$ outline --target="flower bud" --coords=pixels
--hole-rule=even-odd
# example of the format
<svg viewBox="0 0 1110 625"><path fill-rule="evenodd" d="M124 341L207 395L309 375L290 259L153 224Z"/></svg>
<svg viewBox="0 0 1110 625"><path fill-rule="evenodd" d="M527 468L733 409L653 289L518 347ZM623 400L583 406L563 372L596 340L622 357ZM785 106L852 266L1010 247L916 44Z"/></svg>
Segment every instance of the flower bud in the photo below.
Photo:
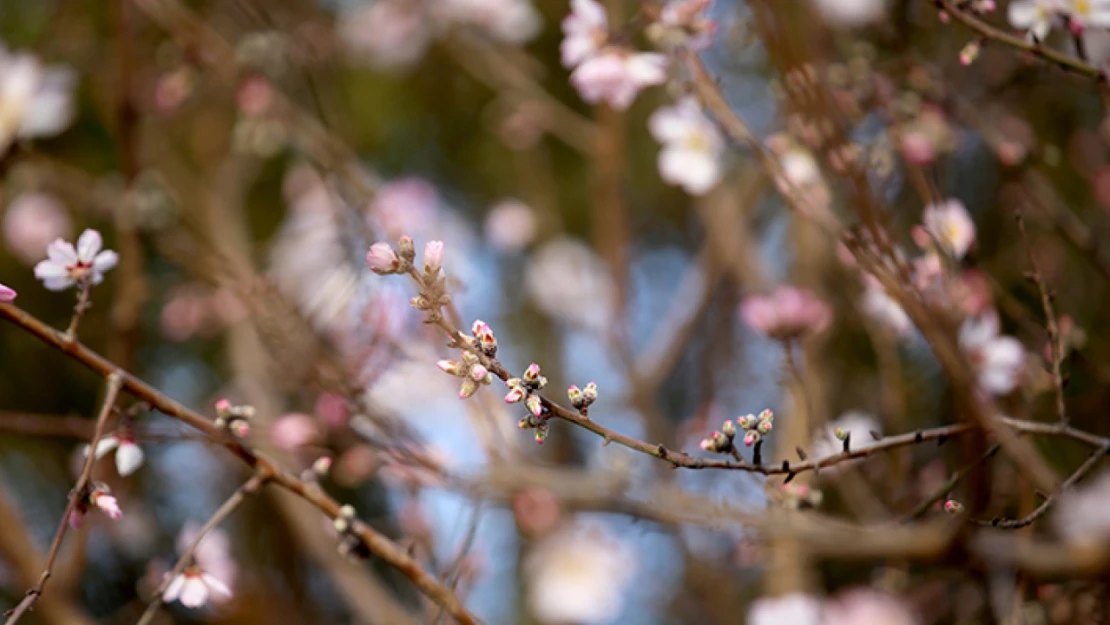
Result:
<svg viewBox="0 0 1110 625"><path fill-rule="evenodd" d="M548 434L548 428L545 426L537 428L534 435L534 439L537 444L543 444Z"/></svg>
<svg viewBox="0 0 1110 625"><path fill-rule="evenodd" d="M320 477L326 476L329 472L332 465L332 458L328 456L323 456L313 461L312 469L315 474Z"/></svg>
<svg viewBox="0 0 1110 625"><path fill-rule="evenodd" d="M765 409L759 414L758 419L760 420L773 421L773 412L769 409Z"/></svg>
<svg viewBox="0 0 1110 625"><path fill-rule="evenodd" d="M964 506L955 500L950 499L946 500L943 506L945 511L951 515L954 516L958 515L964 511Z"/></svg>
<svg viewBox="0 0 1110 625"><path fill-rule="evenodd" d="M398 253L400 257L410 264L415 260L415 249L413 240L408 234L403 234L398 241Z"/></svg>
<svg viewBox="0 0 1110 625"><path fill-rule="evenodd" d="M423 258L425 275L429 277L433 277L438 274L442 267L444 245L442 241L431 241L426 244Z"/></svg>
<svg viewBox="0 0 1110 625"><path fill-rule="evenodd" d="M236 419L229 424L229 428L236 437L241 438L246 438L248 435L251 427L247 421L240 419Z"/></svg>
<svg viewBox="0 0 1110 625"><path fill-rule="evenodd" d="M436 364L438 368L452 376L459 376L462 370L458 362L450 360L439 360Z"/></svg>
<svg viewBox="0 0 1110 625"><path fill-rule="evenodd" d="M756 430L759 434L763 435L767 435L772 430L773 426L772 422L768 420L760 420L756 426Z"/></svg>
<svg viewBox="0 0 1110 625"><path fill-rule="evenodd" d="M568 398L574 408L581 408L583 405L583 393L576 385L570 385L567 392Z"/></svg>
<svg viewBox="0 0 1110 625"><path fill-rule="evenodd" d="M523 381L529 384L534 384L539 381L541 369L537 363L531 363L527 368L522 376Z"/></svg>
<svg viewBox="0 0 1110 625"><path fill-rule="evenodd" d="M495 336L490 326L481 320L476 320L473 325L472 332L477 341L477 345L482 352L491 357L496 354L498 344Z"/></svg>
<svg viewBox="0 0 1110 625"><path fill-rule="evenodd" d="M833 433L836 439L841 441L845 440L848 436L848 431L847 431L840 427L836 427Z"/></svg>
<svg viewBox="0 0 1110 625"><path fill-rule="evenodd" d="M471 377L467 377L460 386L458 395L460 399L467 399L474 395L480 386L478 382Z"/></svg>
<svg viewBox="0 0 1110 625"><path fill-rule="evenodd" d="M726 420L722 426L722 433L730 439L734 438L737 432L735 424L730 420Z"/></svg>
<svg viewBox="0 0 1110 625"><path fill-rule="evenodd" d="M397 254L389 244L385 242L377 242L371 246L366 256L366 262L372 271L380 275L385 275L397 273L400 267L400 259Z"/></svg>
<svg viewBox="0 0 1110 625"><path fill-rule="evenodd" d="M526 406L534 416L539 417L543 414L542 402L538 394L529 394L525 401Z"/></svg>
<svg viewBox="0 0 1110 625"><path fill-rule="evenodd" d="M744 416L738 417L736 421L738 427L743 430L747 430L752 428L755 424L755 418L753 414L749 414Z"/></svg>
<svg viewBox="0 0 1110 625"><path fill-rule="evenodd" d="M225 398L221 398L215 403L216 410L218 414L225 417L229 415L231 410L231 404L229 400Z"/></svg>
<svg viewBox="0 0 1110 625"><path fill-rule="evenodd" d="M752 446L757 442L761 440L761 436L759 432L755 430L750 430L745 434L744 441L745 446Z"/></svg>
<svg viewBox="0 0 1110 625"><path fill-rule="evenodd" d="M470 378L477 382L481 383L485 382L490 375L489 371L482 364L475 364L470 367L469 374Z"/></svg>
<svg viewBox="0 0 1110 625"><path fill-rule="evenodd" d="M592 381L587 384L583 390L583 398L585 401L587 406L595 402L598 398L598 388L595 382Z"/></svg>
<svg viewBox="0 0 1110 625"><path fill-rule="evenodd" d="M527 392L523 385L522 381L518 378L512 378L505 383L510 389L503 400L507 403L516 403L523 400Z"/></svg>

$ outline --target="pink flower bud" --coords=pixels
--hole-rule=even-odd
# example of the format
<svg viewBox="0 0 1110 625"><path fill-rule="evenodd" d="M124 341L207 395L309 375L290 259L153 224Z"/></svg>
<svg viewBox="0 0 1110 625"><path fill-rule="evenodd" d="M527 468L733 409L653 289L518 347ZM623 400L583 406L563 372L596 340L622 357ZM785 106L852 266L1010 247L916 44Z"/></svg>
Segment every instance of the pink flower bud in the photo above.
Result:
<svg viewBox="0 0 1110 625"><path fill-rule="evenodd" d="M79 506L73 510L68 519L68 523L71 529L78 530L83 526L87 512Z"/></svg>
<svg viewBox="0 0 1110 625"><path fill-rule="evenodd" d="M598 396L598 386L594 381L590 381L583 390L583 398L587 405L591 404L597 400Z"/></svg>
<svg viewBox="0 0 1110 625"><path fill-rule="evenodd" d="M707 438L701 440L699 444L700 448L706 451L715 451L713 442L711 438Z"/></svg>
<svg viewBox="0 0 1110 625"><path fill-rule="evenodd" d="M8 303L12 302L16 298L17 292L13 289L5 285L0 284L0 303Z"/></svg>
<svg viewBox="0 0 1110 625"><path fill-rule="evenodd" d="M415 257L415 249L414 242L411 236L404 234L398 239L398 252L401 258L410 263L412 263Z"/></svg>
<svg viewBox="0 0 1110 625"><path fill-rule="evenodd" d="M944 506L943 505L945 511L952 515L957 515L962 512L963 512L964 508L962 504L955 500L950 499L945 501Z"/></svg>
<svg viewBox="0 0 1110 625"><path fill-rule="evenodd" d="M222 414L226 414L230 412L232 407L231 402L224 397L216 402L215 406L218 413Z"/></svg>
<svg viewBox="0 0 1110 625"><path fill-rule="evenodd" d="M472 379L477 382L484 382L490 375L488 370L482 364L475 364L469 369L469 374Z"/></svg>
<svg viewBox="0 0 1110 625"><path fill-rule="evenodd" d="M366 256L366 262L374 272L383 275L396 272L400 265L400 259L397 254L389 244L385 242L377 242L371 246Z"/></svg>
<svg viewBox="0 0 1110 625"><path fill-rule="evenodd" d="M434 276L439 273L442 267L444 245L442 241L431 241L426 244L424 252L424 273Z"/></svg>
<svg viewBox="0 0 1110 625"><path fill-rule="evenodd" d="M467 399L475 394L479 387L479 383L473 379L468 377L461 383L459 391L459 399Z"/></svg>
<svg viewBox="0 0 1110 625"><path fill-rule="evenodd" d="M250 426L248 422L242 419L238 419L230 424L231 431L239 438L246 438L248 435L250 430Z"/></svg>
<svg viewBox="0 0 1110 625"><path fill-rule="evenodd" d="M458 376L460 372L460 367L458 362L450 360L438 360L436 366L449 375Z"/></svg>
<svg viewBox="0 0 1110 625"><path fill-rule="evenodd" d="M533 415L539 417L543 414L542 402L538 394L529 394L525 401L526 406Z"/></svg>
<svg viewBox="0 0 1110 625"><path fill-rule="evenodd" d="M105 491L97 490L93 492L90 498L93 504L102 511L105 515L114 520L117 520L122 517L122 512L118 505L116 498L108 494Z"/></svg>
<svg viewBox="0 0 1110 625"><path fill-rule="evenodd" d="M332 458L328 456L322 456L313 462L312 469L315 474L322 477L328 474L333 462Z"/></svg>
<svg viewBox="0 0 1110 625"><path fill-rule="evenodd" d="M755 430L749 430L746 434L744 438L744 442L745 446L751 446L760 440L760 434Z"/></svg>
<svg viewBox="0 0 1110 625"><path fill-rule="evenodd" d="M538 381L541 371L540 366L536 363L531 363L525 371L522 377L524 381L531 383Z"/></svg>

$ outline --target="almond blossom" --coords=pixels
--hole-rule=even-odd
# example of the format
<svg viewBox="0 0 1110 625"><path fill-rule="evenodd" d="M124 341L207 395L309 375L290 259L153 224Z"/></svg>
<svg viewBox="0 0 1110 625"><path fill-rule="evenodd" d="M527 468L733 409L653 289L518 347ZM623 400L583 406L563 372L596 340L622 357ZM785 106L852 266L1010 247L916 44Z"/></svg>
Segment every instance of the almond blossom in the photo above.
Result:
<svg viewBox="0 0 1110 625"><path fill-rule="evenodd" d="M937 203L930 204L924 209L922 221L925 228L935 242L947 253L958 260L964 257L976 239L976 228L965 207L959 200L950 199Z"/></svg>
<svg viewBox="0 0 1110 625"><path fill-rule="evenodd" d="M143 464L144 454L142 450L136 443L134 436L128 431L122 430L113 435L105 437L98 441L95 450L95 458L99 460L110 452L115 450L115 463L120 476L125 477L133 473ZM85 454L89 451L86 445Z"/></svg>
<svg viewBox="0 0 1110 625"><path fill-rule="evenodd" d="M864 275L864 282L865 287L860 302L860 307L865 314L878 324L894 332L896 336L903 337L907 336L913 331L913 323L901 305L891 297L877 280L869 275Z"/></svg>
<svg viewBox="0 0 1110 625"><path fill-rule="evenodd" d="M58 67L44 67L36 57L26 53L9 53L0 43L0 153L5 152L14 140L39 136L52 136L58 134L71 122L73 115L72 95L75 77L71 69Z"/></svg>
<svg viewBox="0 0 1110 625"><path fill-rule="evenodd" d="M49 290L60 291L75 285L96 285L102 282L104 273L116 266L118 259L116 252L102 249L103 242L100 234L97 230L87 229L78 238L76 249L73 244L59 238L47 247L48 258L38 263L34 269L35 276L44 282L44 286Z"/></svg>
<svg viewBox="0 0 1110 625"><path fill-rule="evenodd" d="M162 596L162 600L167 603L178 601L187 608L196 608L204 606L213 596L231 597L231 591L225 584L213 576L206 573L196 566L192 566L187 568L170 582Z"/></svg>
<svg viewBox="0 0 1110 625"><path fill-rule="evenodd" d="M538 543L525 562L525 570L528 577L527 600L536 617L543 623L575 623L587 625L612 621L620 612L623 593L635 568L632 562L634 554L622 543L598 527L567 527L548 535Z"/></svg>
<svg viewBox="0 0 1110 625"><path fill-rule="evenodd" d="M72 224L69 216L64 207L54 195L38 192L25 192L13 199L4 214L2 225L4 239L9 249L24 262L32 264L41 259L42 250L57 238L69 238L72 234Z"/></svg>
<svg viewBox="0 0 1110 625"><path fill-rule="evenodd" d="M719 182L721 175L720 160L725 148L724 142L716 128L702 112L695 99L688 97L679 101L675 106L659 109L649 119L649 129L654 137L664 145L657 160L661 177L668 183L680 185L690 194L703 195Z"/></svg>
<svg viewBox="0 0 1110 625"><path fill-rule="evenodd" d="M831 308L808 290L790 286L781 286L769 295L752 295L744 298L740 306L740 313L745 322L756 331L773 338L784 340L798 338L804 335L819 332L829 325L833 314Z"/></svg>
<svg viewBox="0 0 1110 625"><path fill-rule="evenodd" d="M16 298L17 292L13 289L5 285L0 284L0 303L8 303L12 302Z"/></svg>
<svg viewBox="0 0 1110 625"><path fill-rule="evenodd" d="M822 607L820 599L811 595L799 593L793 593L777 597L766 597L760 598L753 602L749 608L747 621L748 625L822 625Z"/></svg>
<svg viewBox="0 0 1110 625"><path fill-rule="evenodd" d="M575 68L588 58L599 52L608 40L608 22L605 8L595 0L571 0L571 12L563 21L561 26L565 36L560 45L561 63L568 68Z"/></svg>
<svg viewBox="0 0 1110 625"><path fill-rule="evenodd" d="M1063 8L1069 16L1069 27L1073 33L1079 33L1089 27L1098 28L1110 28L1110 1L1104 0L1068 0Z"/></svg>
<svg viewBox="0 0 1110 625"><path fill-rule="evenodd" d="M1040 41L1044 40L1065 9L1064 0L1015 0L1008 5L1007 14L1009 22L1014 28L1025 31L1031 40Z"/></svg>
<svg viewBox="0 0 1110 625"><path fill-rule="evenodd" d="M1067 543L1099 545L1104 544L1110 537L1110 472L1104 472L1099 476L1094 478L1078 489L1063 494L1053 512L1053 524L1060 535Z"/></svg>
<svg viewBox="0 0 1110 625"><path fill-rule="evenodd" d="M615 109L624 110L628 108L642 89L649 86L662 84L666 79L667 56L657 53L638 53L622 47L610 46L584 61L571 73L570 81L585 101L592 104L606 102Z"/></svg>
<svg viewBox="0 0 1110 625"><path fill-rule="evenodd" d="M959 330L959 344L969 358L979 384L983 389L993 394L1002 395L1009 393L1016 387L1025 362L1025 353L1022 344L1013 337L1000 335L1000 322L996 311L990 310L982 315L966 319Z"/></svg>

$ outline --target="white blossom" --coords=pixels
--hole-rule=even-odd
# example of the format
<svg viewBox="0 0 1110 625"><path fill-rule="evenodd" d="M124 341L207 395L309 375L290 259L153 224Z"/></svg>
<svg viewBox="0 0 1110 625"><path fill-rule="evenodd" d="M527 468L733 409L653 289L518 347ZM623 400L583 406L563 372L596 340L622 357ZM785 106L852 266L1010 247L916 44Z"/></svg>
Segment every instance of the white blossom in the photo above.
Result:
<svg viewBox="0 0 1110 625"><path fill-rule="evenodd" d="M47 247L48 259L39 262L34 269L35 276L44 282L44 286L49 290L60 291L79 283L100 284L103 280L103 274L117 264L118 256L114 251L108 250L101 251L103 243L99 232L88 228L78 238L76 249L73 244L60 238L56 240Z"/></svg>
<svg viewBox="0 0 1110 625"><path fill-rule="evenodd" d="M562 22L564 38L560 45L561 63L568 68L574 68L590 57L598 53L608 40L608 23L605 8L595 0L571 0L571 12Z"/></svg>
<svg viewBox="0 0 1110 625"><path fill-rule="evenodd" d="M596 527L584 528L563 528L544 538L529 555L524 567L528 576L527 600L536 617L543 622L552 624L575 623L583 625L610 622L619 615L625 589L635 568L634 556L625 545Z"/></svg>
<svg viewBox="0 0 1110 625"><path fill-rule="evenodd" d="M223 582L195 567L190 567L173 579L167 587L162 598L164 602L169 603L179 601L184 607L191 608L203 607L215 595L225 597L231 597L231 591Z"/></svg>
<svg viewBox="0 0 1110 625"><path fill-rule="evenodd" d="M984 390L997 395L1007 394L1016 387L1024 365L1025 353L1022 344L1015 338L1008 336L1000 336L1000 323L996 311L990 310L980 316L966 319L960 328L959 343L971 362L979 384Z"/></svg>
<svg viewBox="0 0 1110 625"><path fill-rule="evenodd" d="M103 438L96 443L95 458L99 460L110 452L115 450L115 463L120 476L125 477L133 473L143 464L144 454L142 450L130 436L111 435ZM85 454L88 450L86 445Z"/></svg>
<svg viewBox="0 0 1110 625"><path fill-rule="evenodd" d="M702 112L696 101L688 96L673 106L657 110L648 121L649 129L654 137L663 144L658 159L659 174L666 182L682 186L689 194L698 195L706 193L719 182L721 175L720 161L725 147L724 142L716 128Z"/></svg>
<svg viewBox="0 0 1110 625"><path fill-rule="evenodd" d="M749 609L747 623L752 625L822 625L821 613L822 609L821 601L814 596L798 593L793 593L779 597L766 597L760 598L753 602Z"/></svg>
<svg viewBox="0 0 1110 625"><path fill-rule="evenodd" d="M0 153L4 152L14 140L39 136L52 136L59 133L70 124L73 116L73 90L76 76L70 69L59 67L44 67L37 57L26 53L10 53L0 43Z"/></svg>
<svg viewBox="0 0 1110 625"><path fill-rule="evenodd" d="M940 247L946 252L958 260L964 257L976 238L976 230L975 226L962 202L955 199L949 199L941 202L929 204L924 210L922 220L925 228Z"/></svg>
<svg viewBox="0 0 1110 625"><path fill-rule="evenodd" d="M1043 41L1059 18L1064 8L1063 0L1014 0L1008 5L1007 12L1009 22L1014 28L1025 31L1031 39Z"/></svg>

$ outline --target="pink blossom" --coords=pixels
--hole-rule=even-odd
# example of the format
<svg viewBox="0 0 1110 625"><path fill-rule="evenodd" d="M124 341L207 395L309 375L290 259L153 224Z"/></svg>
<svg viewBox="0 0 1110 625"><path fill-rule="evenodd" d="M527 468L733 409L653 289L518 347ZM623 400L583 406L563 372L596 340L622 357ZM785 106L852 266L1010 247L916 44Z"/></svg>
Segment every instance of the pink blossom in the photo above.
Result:
<svg viewBox="0 0 1110 625"><path fill-rule="evenodd" d="M958 260L963 258L974 242L976 237L975 225L960 200L951 199L926 206L923 215L923 225L936 243L946 252Z"/></svg>
<svg viewBox="0 0 1110 625"><path fill-rule="evenodd" d="M3 234L9 249L25 263L33 263L41 259L42 252L53 240L72 236L72 223L68 213L56 197L47 193L29 192L21 194L12 201L4 215L3 222Z"/></svg>
<svg viewBox="0 0 1110 625"><path fill-rule="evenodd" d="M387 70L402 70L413 66L422 59L433 37L432 25L428 21L419 3L402 0L382 0L372 3L363 3L346 13L338 22L339 39L354 56L363 57L374 67Z"/></svg>
<svg viewBox="0 0 1110 625"><path fill-rule="evenodd" d="M299 413L290 413L278 417L273 423L270 429L270 439L279 448L286 451L293 451L305 446L318 442L320 438L320 431L316 419L308 415Z"/></svg>
<svg viewBox="0 0 1110 625"><path fill-rule="evenodd" d="M901 136L901 149L903 157L912 164L919 166L928 166L936 160L937 152L935 144L927 134L918 130L910 130Z"/></svg>
<svg viewBox="0 0 1110 625"><path fill-rule="evenodd" d="M316 399L314 411L317 416L330 428L343 428L347 423L350 416L350 411L346 400L340 394L324 392L320 394Z"/></svg>
<svg viewBox="0 0 1110 625"><path fill-rule="evenodd" d="M60 291L80 283L95 285L103 282L103 274L117 264L118 256L114 251L108 250L101 251L102 239L98 230L86 229L79 238L76 246L60 238L48 245L47 250L48 259L40 262L34 268L34 275L44 282L44 286L49 290Z"/></svg>
<svg viewBox="0 0 1110 625"><path fill-rule="evenodd" d="M14 289L0 283L0 303L9 303L15 300L17 293Z"/></svg>
<svg viewBox="0 0 1110 625"><path fill-rule="evenodd" d="M589 103L606 102L617 110L624 110L628 108L641 90L648 86L662 84L666 79L667 56L656 53L636 53L627 49L613 46L605 49L581 63L571 74L570 80L584 100Z"/></svg>
<svg viewBox="0 0 1110 625"><path fill-rule="evenodd" d="M201 539L193 553L193 560L198 567L226 585L230 587L238 576L238 566L231 554L231 540L227 532L220 528L216 527L207 532ZM178 552L185 552L196 540L200 532L202 525L192 521L187 521L177 539L176 546Z"/></svg>
<svg viewBox="0 0 1110 625"><path fill-rule="evenodd" d="M561 26L565 36L560 45L561 63L568 68L574 68L599 51L605 44L608 39L608 22L605 8L595 0L571 0L571 12L563 21Z"/></svg>
<svg viewBox="0 0 1110 625"><path fill-rule="evenodd" d="M187 569L172 580L163 594L162 600L167 603L178 601L186 608L199 608L208 603L209 599L215 596L230 597L232 592L224 583L195 566Z"/></svg>
<svg viewBox="0 0 1110 625"><path fill-rule="evenodd" d="M712 43L712 38L717 29L717 24L704 16L713 0L671 0L663 6L659 19L659 25L681 37L681 42L688 50L699 51L708 48Z"/></svg>
<svg viewBox="0 0 1110 625"><path fill-rule="evenodd" d="M366 262L375 273L382 274L395 272L400 266L400 259L389 243L383 242L378 242L372 245L366 256Z"/></svg>
<svg viewBox="0 0 1110 625"><path fill-rule="evenodd" d="M959 330L959 343L970 361L980 386L987 391L997 395L1004 395L1010 392L1017 386L1025 361L1025 352L1021 343L1013 337L1000 335L1000 323L997 312L989 310L982 315L966 319Z"/></svg>
<svg viewBox="0 0 1110 625"><path fill-rule="evenodd" d="M102 490L95 490L90 497L90 501L107 516L113 520L119 520L122 516L122 512L115 497Z"/></svg>
<svg viewBox="0 0 1110 625"><path fill-rule="evenodd" d="M785 340L821 331L828 326L832 318L832 309L808 290L790 286L781 286L769 295L752 295L745 298L740 305L740 313L745 322L756 331L776 339Z"/></svg>
<svg viewBox="0 0 1110 625"><path fill-rule="evenodd" d="M1053 523L1058 533L1067 543L1098 545L1104 544L1110 537L1110 472L1105 471L1077 489L1063 494L1053 512Z"/></svg>
<svg viewBox="0 0 1110 625"><path fill-rule="evenodd" d="M501 201L490 209L485 221L484 229L486 238L497 248L510 252L519 251L528 245L535 237L538 227L534 209L522 202L510 199Z"/></svg>
<svg viewBox="0 0 1110 625"><path fill-rule="evenodd" d="M867 588L858 588L842 592L825 603L822 625L918 625L919 621L912 611L904 603L893 596Z"/></svg>

